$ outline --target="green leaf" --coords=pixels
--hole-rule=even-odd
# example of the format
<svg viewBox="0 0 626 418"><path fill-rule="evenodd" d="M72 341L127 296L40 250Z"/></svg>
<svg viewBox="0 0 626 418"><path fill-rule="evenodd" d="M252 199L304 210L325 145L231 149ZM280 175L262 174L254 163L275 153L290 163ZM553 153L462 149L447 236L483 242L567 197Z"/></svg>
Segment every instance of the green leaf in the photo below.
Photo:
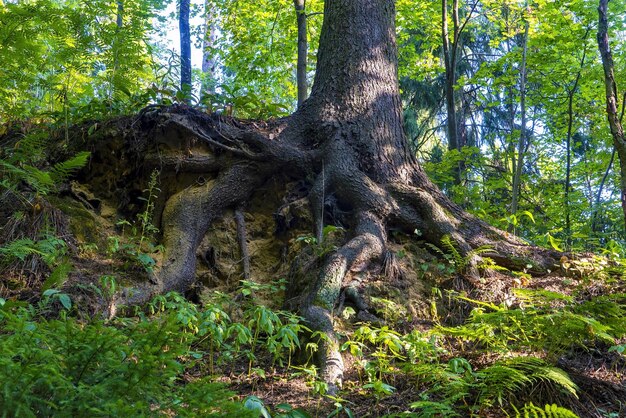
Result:
<svg viewBox="0 0 626 418"><path fill-rule="evenodd" d="M44 297L48 297L56 294L61 292L57 289L48 289L44 291L42 295Z"/></svg>
<svg viewBox="0 0 626 418"><path fill-rule="evenodd" d="M549 242L553 249L554 249L557 251L561 252L563 251L560 247L558 242L552 235L548 233L547 235Z"/></svg>
<svg viewBox="0 0 626 418"><path fill-rule="evenodd" d="M72 266L69 262L65 261L58 266L54 269L50 275L45 281L42 286L42 290L50 289L56 287L60 287L64 283L67 278L69 273L72 269Z"/></svg>
<svg viewBox="0 0 626 418"><path fill-rule="evenodd" d="M259 414L264 418L272 418L269 412L265 406L262 400L252 394L245 399L244 404L244 408Z"/></svg>
<svg viewBox="0 0 626 418"><path fill-rule="evenodd" d="M522 215L524 215L528 217L532 222L533 223L535 223L535 220L532 213L530 211L526 210L523 211L519 213Z"/></svg>
<svg viewBox="0 0 626 418"><path fill-rule="evenodd" d="M59 295L58 293L58 299L65 309L69 310L71 307L72 306L70 296L64 293L60 293Z"/></svg>

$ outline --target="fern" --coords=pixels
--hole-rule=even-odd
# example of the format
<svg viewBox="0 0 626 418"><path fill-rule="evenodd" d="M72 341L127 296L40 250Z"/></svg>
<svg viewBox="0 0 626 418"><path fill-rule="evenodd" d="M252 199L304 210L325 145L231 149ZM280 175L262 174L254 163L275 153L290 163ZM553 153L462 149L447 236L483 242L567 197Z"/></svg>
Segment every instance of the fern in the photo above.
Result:
<svg viewBox="0 0 626 418"><path fill-rule="evenodd" d="M62 239L52 236L48 236L38 241L25 238L12 241L0 247L0 253L3 257L3 263L9 263L16 260L25 261L28 256L35 255L39 256L48 266L52 267L67 251L67 244Z"/></svg>
<svg viewBox="0 0 626 418"><path fill-rule="evenodd" d="M539 307L529 306L523 309L509 309L505 306L499 306L489 303L475 300L462 296L456 296L456 298L476 305L465 324L455 327L437 327L438 332L465 341L477 343L486 349L506 351L518 348L545 349L553 353L558 353L576 345L584 347L594 341L602 341L611 344L615 344L615 338L625 334L626 328L622 319L626 311L626 305L623 301L623 296L597 298L579 305L569 304L555 308L550 307L552 301L557 301L561 304L573 299L565 296L559 297L556 293L541 291L534 294L528 291L523 293L526 300L538 302Z"/></svg>
<svg viewBox="0 0 626 418"><path fill-rule="evenodd" d="M485 406L491 406L496 403L502 406L506 400L532 385L539 383L544 383L560 389L575 397L578 388L564 371L548 364L543 360L533 357L515 357L496 362L495 364L482 370L477 373L480 382L479 403Z"/></svg>
<svg viewBox="0 0 626 418"><path fill-rule="evenodd" d="M454 410L451 405L446 402L439 402L433 401L423 400L421 401L414 402L409 406L413 409L418 410L419 414L418 416L426 418L429 417L456 417L461 415Z"/></svg>
<svg viewBox="0 0 626 418"><path fill-rule="evenodd" d="M429 245L433 250L440 254L450 262L453 264L457 273L465 273L475 257L481 254L493 251L492 247L486 246L482 246L478 248L470 250L466 255L463 255L455 245L450 235L445 235L441 240L441 244L447 252L445 252L433 245ZM487 258L477 267L485 268L489 268L501 270L502 268L497 267L493 261L493 260Z"/></svg>
<svg viewBox="0 0 626 418"><path fill-rule="evenodd" d="M578 416L570 410L566 408L561 407L554 404L546 405L542 408L538 406L535 406L532 402L524 405L522 411L516 411L516 418L578 418Z"/></svg>
<svg viewBox="0 0 626 418"><path fill-rule="evenodd" d="M88 161L90 156L90 152L82 151L77 154L73 157L63 162L55 164L50 171L50 176L54 183L58 184L66 180L74 173L82 168L86 165Z"/></svg>
<svg viewBox="0 0 626 418"><path fill-rule="evenodd" d="M453 243L451 238L449 235L445 235L441 240L442 246L446 249L458 271L464 270L469 260L462 256L460 252Z"/></svg>
<svg viewBox="0 0 626 418"><path fill-rule="evenodd" d="M74 172L85 166L91 153L87 152L80 152L75 156L63 162L55 164L50 170L43 170L27 164L19 163L14 164L6 160L0 160L0 173L3 173L9 180L2 183L4 187L16 190L18 182L22 181L31 186L37 194L46 195L56 190L57 186L68 179Z"/></svg>

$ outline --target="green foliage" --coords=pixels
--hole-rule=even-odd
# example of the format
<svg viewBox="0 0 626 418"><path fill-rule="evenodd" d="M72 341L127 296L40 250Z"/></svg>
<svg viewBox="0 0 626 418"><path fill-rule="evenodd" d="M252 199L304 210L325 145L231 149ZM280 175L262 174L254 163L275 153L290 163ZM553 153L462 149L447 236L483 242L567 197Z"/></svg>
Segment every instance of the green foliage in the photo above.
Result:
<svg viewBox="0 0 626 418"><path fill-rule="evenodd" d="M477 373L477 387L479 391L478 398L478 404L485 406L491 406L495 404L502 406L521 393L529 390L531 386L541 383L550 385L576 397L577 387L563 370L549 365L543 360L533 357L515 357L501 360Z"/></svg>
<svg viewBox="0 0 626 418"><path fill-rule="evenodd" d="M516 418L578 418L578 416L571 411L565 408L558 406L554 404L549 405L545 405L543 408L536 406L532 403L529 403L524 406L522 410L516 412Z"/></svg>
<svg viewBox="0 0 626 418"><path fill-rule="evenodd" d="M183 360L188 354L196 335L184 331L179 316L180 310L185 308L184 303L164 311L156 317L120 319L110 323L100 320L85 322L64 315L59 319L45 319L38 316L36 307L0 310L0 351L11 354L0 358L0 410L3 415L20 416L84 416L88 415L127 416L168 416L173 413L179 416L248 416L241 405L230 400L233 394L209 379L202 379L182 384L182 378L187 366ZM48 292L49 297L57 296L64 306L63 293Z"/></svg>
<svg viewBox="0 0 626 418"><path fill-rule="evenodd" d="M80 152L66 161L60 162L47 169L43 169L36 167L43 163L48 142L44 132L38 132L26 136L11 149L6 150L4 158L0 158L0 173L3 177L0 181L0 186L18 193L19 182L24 182L38 194L43 196L56 191L61 184L86 165L90 156L90 152Z"/></svg>
<svg viewBox="0 0 626 418"><path fill-rule="evenodd" d="M456 246L450 235L445 235L441 240L441 244L444 249L444 251L432 244L426 243L427 246L440 255L448 262L450 269L443 272L449 274L454 273L463 274L467 273L468 268L472 267L472 264L480 254L491 252L493 251L490 247L485 246L474 249L463 255ZM483 257L480 264L475 267L502 269L497 267L493 261L487 257Z"/></svg>
<svg viewBox="0 0 626 418"><path fill-rule="evenodd" d="M331 252L337 250L336 246L331 238L336 234L343 232L343 228L332 225L325 225L322 230L322 238L320 243L314 235L307 235L299 236L296 240L296 242L302 242L312 248L317 257L322 257Z"/></svg>
<svg viewBox="0 0 626 418"><path fill-rule="evenodd" d="M152 221L154 213L155 201L160 190L157 186L159 179L159 170L154 170L151 174L147 189L143 190L146 197L140 197L139 199L145 202L144 210L137 215L137 221L132 224L126 220L122 220L117 223L118 226L122 226L122 236L126 226L130 227L130 235L125 236L126 240L122 241L118 236L109 236L108 250L109 254L124 258L137 265L142 267L147 273L152 273L156 262L152 255L163 248L158 245L154 245L151 240L159 231Z"/></svg>
<svg viewBox="0 0 626 418"><path fill-rule="evenodd" d="M106 1L93 1L86 3L67 1L45 0L34 2L14 2L0 3L0 37L3 41L0 47L0 61L7 63L0 77L0 101L5 104L0 111L0 123L32 117L42 117L67 126L71 116L72 121L85 116L105 115L123 110L126 104L135 105L134 96L145 86L154 81L152 49L146 45L151 31L151 21L154 14L162 5L160 1L143 0L124 3L122 26L116 24L118 10Z"/></svg>
<svg viewBox="0 0 626 418"><path fill-rule="evenodd" d="M623 318L623 305L600 298L581 305L575 304L552 308L549 300L568 300L568 298L549 292L533 293L525 290L525 295L532 294L534 299L538 301L536 305L522 308L510 309L503 305L499 306L470 299L460 296L459 298L476 305L465 324L455 327L439 327L439 331L446 335L452 336L460 340L478 343L485 349L507 351L513 348L545 349L553 353L560 353L574 346L586 347L588 343L595 341L613 342L615 337L623 334L623 327L617 318ZM613 311L609 310L603 319L603 306L611 307ZM615 329L605 323L607 319L611 319Z"/></svg>
<svg viewBox="0 0 626 418"><path fill-rule="evenodd" d="M37 255L49 266L53 266L66 254L67 248L65 241L60 238L52 236L48 236L36 241L25 238L12 241L0 247L0 254L3 254L3 263L9 263L16 259L23 261L30 255Z"/></svg>

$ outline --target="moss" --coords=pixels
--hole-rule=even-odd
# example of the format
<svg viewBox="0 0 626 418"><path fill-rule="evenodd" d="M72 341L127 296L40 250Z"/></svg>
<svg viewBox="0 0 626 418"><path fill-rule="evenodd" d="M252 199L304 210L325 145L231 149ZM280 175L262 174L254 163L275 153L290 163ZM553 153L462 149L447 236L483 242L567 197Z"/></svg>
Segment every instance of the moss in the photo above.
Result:
<svg viewBox="0 0 626 418"><path fill-rule="evenodd" d="M50 203L63 212L67 217L69 224L70 231L76 240L80 243L92 243L101 244L102 239L97 218L93 213L78 202L68 197L50 197Z"/></svg>

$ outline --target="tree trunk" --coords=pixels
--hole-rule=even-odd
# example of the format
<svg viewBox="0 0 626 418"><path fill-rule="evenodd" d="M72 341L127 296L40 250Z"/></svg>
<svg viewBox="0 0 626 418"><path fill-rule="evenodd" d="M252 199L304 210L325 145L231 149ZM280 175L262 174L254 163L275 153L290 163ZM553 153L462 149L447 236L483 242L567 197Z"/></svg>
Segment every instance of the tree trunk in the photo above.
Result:
<svg viewBox="0 0 626 418"><path fill-rule="evenodd" d="M526 68L529 25L528 19L525 20L524 41L522 56L522 60L520 72L520 95L521 123L520 136L518 144L517 163L514 165L515 169L513 177L512 193L511 214L516 215L518 208L518 204L521 186L521 179L523 168L527 137L526 126L526 105L525 101L526 97Z"/></svg>
<svg viewBox="0 0 626 418"><path fill-rule="evenodd" d="M180 46L181 50L180 88L180 89L186 96L185 102L190 103L191 83L191 51L190 28L189 22L190 4L190 0L180 0L179 17Z"/></svg>
<svg viewBox="0 0 626 418"><path fill-rule="evenodd" d="M131 125L143 131L145 139L140 147L134 139L125 149L135 150L136 167L155 166L174 172L177 179L186 173L199 179L180 185L179 190L168 194L161 219L163 261L149 282L143 283L121 295L118 303L133 304L145 302L157 293L186 290L195 280L196 250L211 224L227 210L239 210L259 188L270 180L285 175L305 183L314 225L310 226L321 241L325 208L330 204L341 206L349 234L343 245L325 256L316 270L309 269L294 279L289 290L294 297L294 304L313 329L325 333L327 338L320 342L319 358L323 377L332 387L341 383L343 368L338 339L334 331L334 309L343 291L346 295L362 285L360 278L364 271L379 272L384 260L390 258L387 242L389 228L411 235L418 229L423 238L438 246L444 238L452 240L460 255L470 260L470 267L465 273L470 283L477 279L475 248L488 246L486 254L501 266L540 273L552 268L559 256L555 252L532 247L513 236L490 226L456 206L429 180L411 152L403 130L402 111L398 85L394 0L326 0L318 55L318 65L311 95L291 117L264 123L233 120L219 115L208 115L185 106L147 108ZM238 212L239 245L245 264L245 232L243 215ZM94 152L94 159L116 158L108 144L101 153ZM196 144L192 154L188 144Z"/></svg>
<svg viewBox="0 0 626 418"><path fill-rule="evenodd" d="M564 193L565 197L564 201L565 205L566 219L566 224L565 233L566 233L568 248L571 241L571 220L570 199L569 195L571 187L571 144L573 132L573 127L574 113L573 108L574 96L578 89L578 86L584 66L586 57L587 49L586 42L585 45L580 63L579 71L577 73L572 86L567 89L568 100L567 125L566 148L566 173ZM589 33L588 29L583 39L585 42Z"/></svg>
<svg viewBox="0 0 626 418"><path fill-rule="evenodd" d="M213 94L215 89L216 78L215 74L216 64L215 58L211 52L211 48L217 38L217 33L215 21L215 17L212 10L211 10L209 1L205 0L205 31L203 39L202 52L202 72L204 76L201 89L201 93Z"/></svg>
<svg viewBox="0 0 626 418"><path fill-rule="evenodd" d="M617 88L614 76L614 68L612 55L609 44L608 33L608 23L607 16L608 0L600 0L598 9L599 13L599 21L597 39L600 53L602 58L604 73L604 79L607 105L606 110L615 149L619 158L620 166L620 179L621 201L626 226L626 142L623 129L618 112L618 97Z"/></svg>
<svg viewBox="0 0 626 418"><path fill-rule="evenodd" d="M308 94L307 75L307 55L308 51L307 40L307 17L305 11L305 0L294 0L294 4L297 21L297 72L296 78L297 80L297 90L298 106L299 108L306 99Z"/></svg>
<svg viewBox="0 0 626 418"><path fill-rule="evenodd" d="M457 131L458 127L456 111L456 95L454 89L456 82L456 59L458 47L457 33L458 29L458 0L454 0L453 9L453 20L454 24L453 37L453 42L450 44L448 24L448 10L447 0L442 0L442 37L445 73L445 93L447 117L448 149L455 150L459 148Z"/></svg>

